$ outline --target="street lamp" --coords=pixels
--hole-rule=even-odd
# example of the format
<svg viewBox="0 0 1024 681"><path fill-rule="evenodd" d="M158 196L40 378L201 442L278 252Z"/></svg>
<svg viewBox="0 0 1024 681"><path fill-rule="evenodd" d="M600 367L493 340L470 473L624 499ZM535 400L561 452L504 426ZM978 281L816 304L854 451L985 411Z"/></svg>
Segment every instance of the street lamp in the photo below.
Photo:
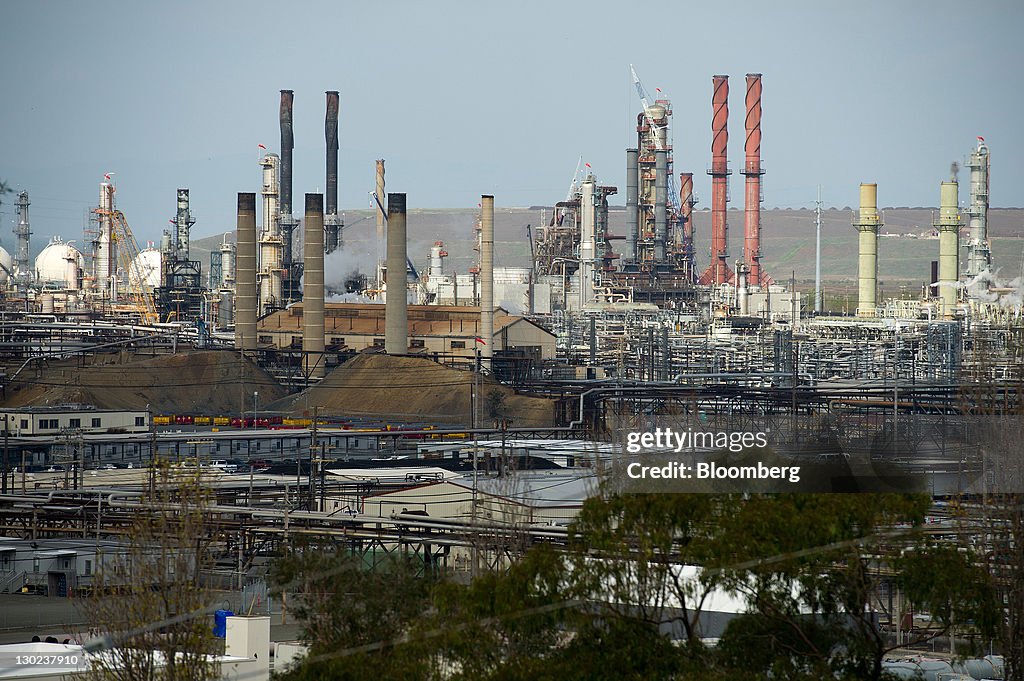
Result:
<svg viewBox="0 0 1024 681"><path fill-rule="evenodd" d="M257 409L258 391L254 391L253 394L253 428L256 429Z"/></svg>

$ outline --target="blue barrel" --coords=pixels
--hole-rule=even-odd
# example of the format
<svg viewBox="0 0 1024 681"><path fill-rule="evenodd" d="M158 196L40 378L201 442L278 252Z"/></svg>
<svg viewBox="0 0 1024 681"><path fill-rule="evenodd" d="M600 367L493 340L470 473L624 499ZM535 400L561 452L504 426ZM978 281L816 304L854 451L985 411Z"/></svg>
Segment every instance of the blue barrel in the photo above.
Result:
<svg viewBox="0 0 1024 681"><path fill-rule="evenodd" d="M215 622L214 620L213 635L216 637L221 638L225 638L226 634L226 619L235 614L231 611L227 610L216 610L214 614Z"/></svg>

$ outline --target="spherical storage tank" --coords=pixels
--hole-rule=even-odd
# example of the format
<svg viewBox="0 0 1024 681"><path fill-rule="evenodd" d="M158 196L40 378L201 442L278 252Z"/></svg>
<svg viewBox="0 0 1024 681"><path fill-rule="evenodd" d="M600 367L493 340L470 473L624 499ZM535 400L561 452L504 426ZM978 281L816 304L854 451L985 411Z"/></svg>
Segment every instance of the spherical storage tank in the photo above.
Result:
<svg viewBox="0 0 1024 681"><path fill-rule="evenodd" d="M13 273L13 257L2 247L0 247L0 283L7 283Z"/></svg>
<svg viewBox="0 0 1024 681"><path fill-rule="evenodd" d="M62 288L75 290L79 288L79 274L84 265L84 259L81 253L69 242L65 242L58 236L52 238L46 247L40 252L35 261L35 270L37 281L42 284L52 284Z"/></svg>
<svg viewBox="0 0 1024 681"><path fill-rule="evenodd" d="M140 251L132 263L133 275L138 275L142 280L145 287L156 288L160 286L161 282L161 267L162 263L161 254L159 250L155 248L147 248Z"/></svg>

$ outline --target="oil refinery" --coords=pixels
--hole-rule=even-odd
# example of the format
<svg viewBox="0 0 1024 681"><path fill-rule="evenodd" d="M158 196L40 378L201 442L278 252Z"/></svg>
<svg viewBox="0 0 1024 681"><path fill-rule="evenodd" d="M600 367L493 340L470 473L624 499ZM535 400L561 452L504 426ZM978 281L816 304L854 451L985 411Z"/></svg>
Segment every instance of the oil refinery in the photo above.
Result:
<svg viewBox="0 0 1024 681"><path fill-rule="evenodd" d="M111 173L102 176L82 239L45 238L32 229L29 192L16 193L15 253L0 250L0 339L4 425L0 534L52 543L72 535L113 541L124 533L155 484L155 461L204 471L214 495L218 569L231 588L244 591L295 534L346 543L354 552L413 550L428 568L466 572L507 567L520 545L570 546L567 528L594 491L591 479L623 453L623 437L668 422L679 428L762 434L772 453L790 464L899 465L926 480L935 503L976 499L1007 487L998 476L1013 452L985 438L1019 407L1024 376L1024 288L1019 277L1004 283L989 225L991 155L985 140L963 140L969 184L960 192L960 168L907 168L933 178L936 204L926 243L933 255L901 266L931 273L917 291L884 290L887 206L902 203L868 176L843 228L857 246L838 256L856 274L851 305L823 304L820 242L813 288L770 258L777 238L766 219L762 132L772 135L772 109L761 105L772 76L747 72L742 91L730 93L730 74L709 74L709 96L686 114L712 133L706 168L712 190L708 210L699 210L694 184L701 160L681 157L673 140L695 134L674 122L674 102L660 91L652 99L632 64L630 135L614 143L625 172L601 177L581 159L565 195L552 186L550 203L530 209L531 223L506 230L502 197L483 190L460 239L425 227L413 187L390 187L383 159L359 171L371 208L345 212L339 202L341 92L325 91L323 155L310 158L295 113L314 97L308 92L280 89L278 149L263 145L249 175L234 178L235 229L217 232L189 207L205 186L165 187L168 227L157 245L138 242ZM0 575L0 592L65 594L90 587L90 574L53 568L45 578L27 569ZM293 195L293 169L324 166L323 190ZM899 637L899 586L885 580L887 634ZM729 147L729 98L744 111L743 144ZM527 489L518 497L497 486L518 466ZM742 216L742 248L730 254L729 219ZM729 211L734 166L742 178L742 210ZM566 487L545 495L545 476ZM938 515L941 528L952 527L953 516Z"/></svg>

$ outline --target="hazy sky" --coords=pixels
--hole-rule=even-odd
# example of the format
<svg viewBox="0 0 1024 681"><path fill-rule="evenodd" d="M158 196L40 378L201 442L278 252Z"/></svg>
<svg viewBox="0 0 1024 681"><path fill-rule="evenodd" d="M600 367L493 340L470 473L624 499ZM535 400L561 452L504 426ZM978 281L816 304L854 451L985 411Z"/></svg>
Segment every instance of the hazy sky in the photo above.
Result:
<svg viewBox="0 0 1024 681"><path fill-rule="evenodd" d="M692 170L701 207L710 200L711 76L731 75L729 162L735 171L743 165L744 73L763 72L763 153L765 206L811 206L819 182L827 205L854 206L861 181L878 182L879 203L886 206L934 205L952 161L962 161L982 134L992 149L992 206L1024 206L1024 96L1019 73L1024 60L1024 2L1010 1L820 2L458 2L72 2L8 0L0 4L0 98L0 179L30 192L34 246L56 233L78 240L104 172L116 172L117 200L140 242L157 238L175 209L175 187L190 187L197 237L233 229L236 191L259 191L258 143L277 151L279 89L295 90L295 206L301 211L303 193L324 187L324 90L341 91L340 203L343 209L368 208L376 157L387 159L388 190L407 192L410 207L475 207L481 193L494 193L499 206L550 204L563 198L581 154L603 182L624 188L624 148L635 145L635 116L640 107L627 70L634 63L649 92L659 87L672 98L676 172ZM0 243L12 247L13 196L0 207ZM742 207L742 175L732 175L732 207Z"/></svg>

